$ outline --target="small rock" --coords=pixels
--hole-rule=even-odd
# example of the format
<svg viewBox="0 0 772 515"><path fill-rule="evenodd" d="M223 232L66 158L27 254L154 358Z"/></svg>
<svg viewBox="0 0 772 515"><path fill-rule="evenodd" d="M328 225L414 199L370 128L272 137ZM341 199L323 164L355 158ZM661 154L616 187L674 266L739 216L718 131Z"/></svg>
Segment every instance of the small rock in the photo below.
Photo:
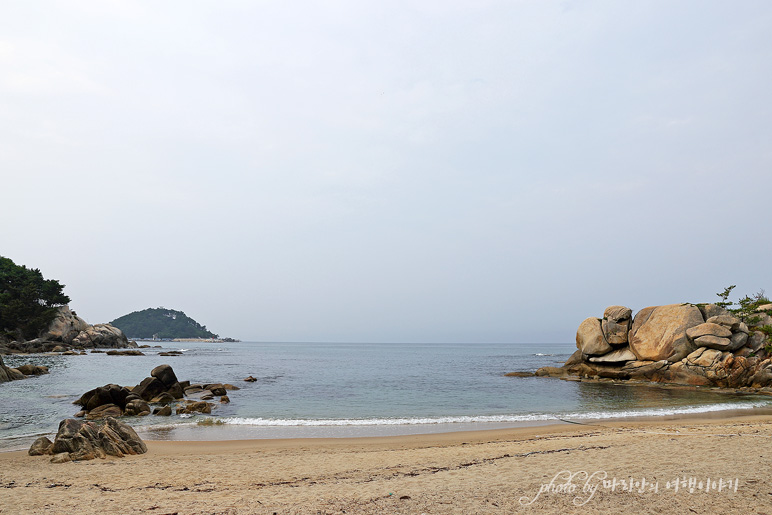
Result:
<svg viewBox="0 0 772 515"><path fill-rule="evenodd" d="M250 376L244 379L245 382L256 382L257 380L258 379L254 377L250 375Z"/></svg>
<svg viewBox="0 0 772 515"><path fill-rule="evenodd" d="M226 395L221 396L219 403L230 403L230 400L228 396Z"/></svg>
<svg viewBox="0 0 772 515"><path fill-rule="evenodd" d="M31 456L35 456L49 454L53 445L53 443L46 437L40 437L34 441L29 450L28 453Z"/></svg>

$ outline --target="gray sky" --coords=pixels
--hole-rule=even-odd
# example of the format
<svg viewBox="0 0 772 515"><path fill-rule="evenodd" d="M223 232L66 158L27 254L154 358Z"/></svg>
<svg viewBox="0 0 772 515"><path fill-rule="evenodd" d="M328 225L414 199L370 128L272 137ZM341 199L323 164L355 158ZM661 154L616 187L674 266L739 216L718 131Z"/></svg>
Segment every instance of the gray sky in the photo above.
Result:
<svg viewBox="0 0 772 515"><path fill-rule="evenodd" d="M128 1L4 2L0 6L0 254L63 282L73 308L91 323L108 321L131 311L160 306L182 310L221 335L260 341L571 342L580 321L614 303L637 309L650 305L717 299L715 293L732 283L743 294L771 288L770 202L772 186L772 3L764 1L560 2L473 1L389 2L129 2Z"/></svg>

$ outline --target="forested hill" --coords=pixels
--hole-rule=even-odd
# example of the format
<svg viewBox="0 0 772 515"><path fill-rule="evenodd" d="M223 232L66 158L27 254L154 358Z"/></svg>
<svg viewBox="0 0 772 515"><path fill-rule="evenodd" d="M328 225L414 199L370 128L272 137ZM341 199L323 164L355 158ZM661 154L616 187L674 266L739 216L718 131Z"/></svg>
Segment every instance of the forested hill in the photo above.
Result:
<svg viewBox="0 0 772 515"><path fill-rule="evenodd" d="M110 324L120 329L126 335L131 338L150 339L155 336L159 338L215 338L219 336L211 332L204 326L189 317L183 312L161 307L157 308L150 308L140 311L133 312L113 320Z"/></svg>

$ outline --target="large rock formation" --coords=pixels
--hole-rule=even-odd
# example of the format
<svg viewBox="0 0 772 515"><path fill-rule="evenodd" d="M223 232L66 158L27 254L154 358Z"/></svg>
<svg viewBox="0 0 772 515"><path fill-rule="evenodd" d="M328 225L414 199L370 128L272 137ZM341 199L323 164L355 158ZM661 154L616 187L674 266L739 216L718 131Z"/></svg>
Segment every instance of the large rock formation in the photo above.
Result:
<svg viewBox="0 0 772 515"><path fill-rule="evenodd" d="M687 329L703 323L704 319L700 311L696 306L688 304L674 304L676 305L655 306L642 309L635 317L628 337L631 351L641 360L657 361L665 359L671 362L678 361L690 353L696 348L686 334Z"/></svg>
<svg viewBox="0 0 772 515"><path fill-rule="evenodd" d="M593 379L604 378L622 380L632 379L646 381L739 388L753 388L772 387L772 341L768 336L772 318L763 305L744 321L716 305L675 304L649 307L640 310L630 324L631 310L622 306L611 306L605 311L603 319L589 318L582 322L577 333L577 351L561 368L545 367L536 371L536 375L560 377L574 376Z"/></svg>
<svg viewBox="0 0 772 515"><path fill-rule="evenodd" d="M102 423L70 419L65 419L60 423L56 437L52 444L47 438L40 438L33 443L29 451L29 455L40 455L49 454L54 456L50 461L58 463L75 460L88 460L98 458L103 458L107 455L120 457L145 453L147 449L145 444L131 427L108 416Z"/></svg>
<svg viewBox="0 0 772 515"><path fill-rule="evenodd" d="M108 324L89 325L66 306L58 307L58 313L46 330L42 332L38 338L27 341L16 341L0 345L0 354L17 352L30 353L48 352L66 350L73 348L81 349L98 347L105 348L117 348L136 347L136 343L130 342L120 330Z"/></svg>

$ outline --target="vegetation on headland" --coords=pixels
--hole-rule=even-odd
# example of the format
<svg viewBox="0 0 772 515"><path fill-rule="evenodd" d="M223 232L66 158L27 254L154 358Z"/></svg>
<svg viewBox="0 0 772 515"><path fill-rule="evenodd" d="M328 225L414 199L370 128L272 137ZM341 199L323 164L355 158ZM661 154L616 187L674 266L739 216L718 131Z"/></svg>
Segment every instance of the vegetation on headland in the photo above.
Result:
<svg viewBox="0 0 772 515"><path fill-rule="evenodd" d="M45 279L39 269L30 269L23 265L17 265L11 259L0 256L0 337L15 339L34 339L50 324L57 314L57 308L70 302L70 298L63 293L64 286L54 279Z"/></svg>
<svg viewBox="0 0 772 515"><path fill-rule="evenodd" d="M160 307L158 308L150 308L140 311L136 311L113 320L110 324L118 328L130 338L147 339L157 338L162 339L189 338L198 338L211 339L218 338L218 335L208 330L205 325L200 324L180 311Z"/></svg>

